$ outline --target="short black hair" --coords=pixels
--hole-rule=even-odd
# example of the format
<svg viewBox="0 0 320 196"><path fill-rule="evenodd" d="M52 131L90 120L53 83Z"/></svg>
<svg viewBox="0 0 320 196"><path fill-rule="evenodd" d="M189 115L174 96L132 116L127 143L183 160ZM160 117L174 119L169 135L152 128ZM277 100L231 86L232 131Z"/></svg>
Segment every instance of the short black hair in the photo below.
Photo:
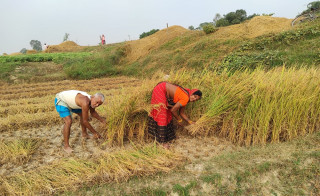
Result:
<svg viewBox="0 0 320 196"><path fill-rule="evenodd" d="M199 95L197 96L202 97L202 92L199 90L196 91L192 94L195 95Z"/></svg>

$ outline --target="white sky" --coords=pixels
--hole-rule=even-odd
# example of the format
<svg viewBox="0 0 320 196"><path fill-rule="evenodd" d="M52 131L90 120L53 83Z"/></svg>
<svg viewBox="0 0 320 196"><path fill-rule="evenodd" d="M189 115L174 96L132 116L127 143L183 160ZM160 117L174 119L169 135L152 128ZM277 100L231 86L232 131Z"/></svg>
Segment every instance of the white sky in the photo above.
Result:
<svg viewBox="0 0 320 196"><path fill-rule="evenodd" d="M248 16L254 13L263 14L275 13L275 17L293 18L299 13L306 9L307 4L315 0L202 0L111 0L4 0L0 0L0 54L18 52L23 48L31 49L29 42L32 40L38 40L43 44L55 45L61 43L65 33L70 33L69 39L82 46L97 45L100 41L99 36L103 33L106 37L106 43L114 43L129 40L139 39L139 35L152 29L162 29L166 27L166 22L170 26L175 25L179 25L187 28L191 25L198 27L200 23L212 21L216 13L223 15L241 9L246 10Z"/></svg>

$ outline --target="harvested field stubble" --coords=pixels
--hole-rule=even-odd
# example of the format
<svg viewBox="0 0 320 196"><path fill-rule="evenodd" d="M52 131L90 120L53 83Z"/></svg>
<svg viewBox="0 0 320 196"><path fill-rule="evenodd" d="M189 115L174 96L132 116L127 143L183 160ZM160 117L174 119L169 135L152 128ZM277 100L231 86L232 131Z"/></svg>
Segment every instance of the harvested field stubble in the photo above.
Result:
<svg viewBox="0 0 320 196"><path fill-rule="evenodd" d="M31 139L25 138L27 139L20 139L12 141L8 141L0 140L0 164L6 163L7 162L11 162L17 165L22 164L28 161L31 156L36 150L39 146L41 142L40 140L36 139Z"/></svg>
<svg viewBox="0 0 320 196"><path fill-rule="evenodd" d="M137 86L140 82L135 79L123 77L117 78L109 78L90 80L90 82L86 80L72 81L64 81L40 83L35 84L11 85L7 85L7 88L0 89L0 128L0 132L24 128L37 127L41 125L53 125L60 122L59 116L54 107L54 100L56 93L70 89L76 89L88 92L92 94L100 91L107 97L117 94L114 89L120 89L125 87ZM103 110L103 106L97 110Z"/></svg>
<svg viewBox="0 0 320 196"><path fill-rule="evenodd" d="M73 190L85 184L90 184L102 182L118 181L125 180L134 175L149 175L160 171L167 172L176 167L185 158L155 145L149 145L129 150L125 150L113 153L107 153L92 160L83 160L71 158L59 161L50 165L42 167L30 172L18 174L9 177L5 177L2 181L2 185L0 188L4 193L12 195L23 195L46 194L50 194Z"/></svg>
<svg viewBox="0 0 320 196"><path fill-rule="evenodd" d="M0 89L0 99L12 99L23 98L42 97L48 95L54 95L59 92L64 90L71 89L81 89L84 91L92 91L105 90L119 88L123 86L134 86L139 84L139 80L122 77L122 79L117 79L113 80L112 78L106 79L100 79L90 80L90 83L86 80L72 81L66 80L62 82L61 81L57 82L50 82L40 83L28 85L8 85L7 88Z"/></svg>

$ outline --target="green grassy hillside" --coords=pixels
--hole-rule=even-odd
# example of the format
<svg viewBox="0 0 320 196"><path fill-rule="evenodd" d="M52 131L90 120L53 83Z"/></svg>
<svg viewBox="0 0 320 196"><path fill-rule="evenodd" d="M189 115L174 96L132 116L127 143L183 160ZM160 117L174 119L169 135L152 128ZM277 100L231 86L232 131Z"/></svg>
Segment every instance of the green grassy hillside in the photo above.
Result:
<svg viewBox="0 0 320 196"><path fill-rule="evenodd" d="M319 43L320 43L320 19L280 33L266 34L253 39L215 39L215 34L206 35L203 31L187 31L160 45L156 48L151 49L147 54L134 61L130 61L127 57L131 50L127 43L122 43L109 45L102 47L86 47L82 52L62 53L43 53L27 55L11 56L0 56L0 70L2 80L10 81L11 72L18 67L23 67L26 62L54 62L62 65L66 77L76 79L87 79L115 75L119 75L140 76L147 77L159 70L167 72L170 70L177 70L181 68L196 69L196 70L205 68L210 70L219 71L226 69L232 72L237 70L252 69L259 67L266 69L285 65L287 67L305 67L318 66L320 61Z"/></svg>
<svg viewBox="0 0 320 196"><path fill-rule="evenodd" d="M292 30L283 32L279 34L275 34L265 35L249 41L242 43L240 47L239 47L231 53L220 63L219 68L224 69L225 68L233 72L237 70L252 69L259 67L268 70L275 67L284 66L288 68L293 67L297 68L302 67L306 67L319 66L320 62L320 52L319 48L320 40L320 25L319 20L293 29Z"/></svg>

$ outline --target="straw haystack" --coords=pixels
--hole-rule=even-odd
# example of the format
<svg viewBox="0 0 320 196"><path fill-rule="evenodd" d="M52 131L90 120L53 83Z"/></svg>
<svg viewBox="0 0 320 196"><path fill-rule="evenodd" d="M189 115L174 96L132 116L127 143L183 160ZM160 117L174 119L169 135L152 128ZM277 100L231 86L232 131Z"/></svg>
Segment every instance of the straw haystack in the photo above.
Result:
<svg viewBox="0 0 320 196"><path fill-rule="evenodd" d="M291 28L291 19L275 17L267 16L257 16L252 19L241 24L233 25L219 28L219 30L213 34L212 33L212 38L225 39L254 38L260 36L264 34L274 33L278 33L284 31L285 31Z"/></svg>
<svg viewBox="0 0 320 196"><path fill-rule="evenodd" d="M47 48L44 52L48 53L61 52L74 52L79 51L82 47L75 43L76 42L70 41L66 41L58 45L49 45L48 50Z"/></svg>
<svg viewBox="0 0 320 196"><path fill-rule="evenodd" d="M159 48L160 46L169 41L183 34L188 31L188 30L180 26L172 26L167 28L166 28L159 31L154 34L153 34L142 39L137 40L128 42L127 44L129 47L131 52L128 55L128 60L131 61L135 61L144 56L148 54L151 50Z"/></svg>

